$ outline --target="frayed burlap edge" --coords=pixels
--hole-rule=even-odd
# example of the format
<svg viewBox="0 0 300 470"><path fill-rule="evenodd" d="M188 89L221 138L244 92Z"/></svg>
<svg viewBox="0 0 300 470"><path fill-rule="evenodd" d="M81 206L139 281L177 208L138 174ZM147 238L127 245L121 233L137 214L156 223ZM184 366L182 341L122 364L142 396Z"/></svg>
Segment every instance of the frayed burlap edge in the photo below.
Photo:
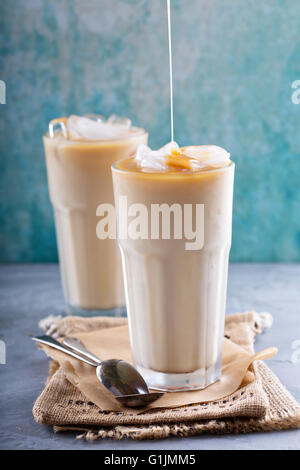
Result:
<svg viewBox="0 0 300 470"><path fill-rule="evenodd" d="M213 434L217 435L228 434L242 434L258 432L262 432L281 431L289 429L296 429L300 427L300 407L294 399L282 385L278 379L264 363L258 362L256 365L256 373L261 377L264 390L269 398L269 409L265 416L261 418L235 418L223 420L219 419L204 420L193 422L186 422L174 424L157 424L146 426L125 426L119 425L112 428L96 428L92 429L83 427L53 426L54 432L76 431L81 433L76 438L91 441L108 438L116 440L128 439L137 440L153 440L164 439L170 437L190 437L203 434Z"/></svg>
<svg viewBox="0 0 300 470"><path fill-rule="evenodd" d="M53 428L54 432L77 431L84 431L77 435L77 439L84 439L89 441L93 441L106 438L117 440L127 439L138 440L154 440L163 439L171 437L190 437L203 434L221 435L230 434L244 434L258 432L268 432L299 428L300 424L300 410L297 416L288 416L283 420L281 419L277 422L270 423L253 419L250 420L237 418L230 420L210 420L207 422L184 423L172 425L153 425L146 427L134 427L118 426L112 429L85 430L78 428L67 428L55 426Z"/></svg>

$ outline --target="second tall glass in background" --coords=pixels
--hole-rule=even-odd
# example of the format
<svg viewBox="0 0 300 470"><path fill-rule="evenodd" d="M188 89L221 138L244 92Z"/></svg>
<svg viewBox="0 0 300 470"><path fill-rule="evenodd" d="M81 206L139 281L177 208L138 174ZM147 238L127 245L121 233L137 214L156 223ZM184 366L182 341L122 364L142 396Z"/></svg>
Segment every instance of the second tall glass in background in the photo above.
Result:
<svg viewBox="0 0 300 470"><path fill-rule="evenodd" d="M117 123L97 123L90 119L73 117L71 121L72 129L68 128L71 119L62 118L52 123L49 134L44 137L50 198L54 208L59 256L67 312L82 315L108 314L121 314L125 306L123 282L119 250L116 241L111 239L99 240L96 235L97 218L96 213L98 205L102 203L114 204L113 194L111 166L114 161L127 157L134 153L139 144L147 142L147 134L143 129L127 128ZM57 132L53 131L54 126L58 126ZM98 132L101 137L97 140Z"/></svg>

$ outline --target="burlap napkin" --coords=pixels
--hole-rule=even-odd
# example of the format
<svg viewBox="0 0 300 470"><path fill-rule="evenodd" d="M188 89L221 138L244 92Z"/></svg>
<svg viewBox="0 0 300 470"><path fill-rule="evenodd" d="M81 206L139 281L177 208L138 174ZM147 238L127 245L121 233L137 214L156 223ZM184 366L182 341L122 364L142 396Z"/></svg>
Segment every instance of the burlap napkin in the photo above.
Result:
<svg viewBox="0 0 300 470"><path fill-rule="evenodd" d="M45 346L46 352L57 361L51 361L49 379L45 389L35 403L33 413L37 422L54 426L54 430L83 429L86 438L93 439L108 437L119 439L126 437L137 439L148 439L161 438L170 435L192 435L204 432L226 433L231 432L247 432L257 430L283 429L300 426L300 413L298 405L267 367L262 362L258 361L248 369L253 360L253 348L254 336L262 331L265 321L268 317L252 312L227 316L226 321L224 351L228 351L227 361L223 362L223 377L227 376L230 380L221 381L203 391L167 394L148 410L122 409L112 397L100 388L96 378L94 368L84 365L73 359L68 360L63 353L55 353ZM85 319L77 317L68 317L63 319L48 319L42 325L47 332L57 336L73 335L78 337L102 358L111 357L111 345L117 337L118 357L130 360L126 319L100 318ZM231 374L225 370L231 365ZM97 343L92 342L97 338Z"/></svg>

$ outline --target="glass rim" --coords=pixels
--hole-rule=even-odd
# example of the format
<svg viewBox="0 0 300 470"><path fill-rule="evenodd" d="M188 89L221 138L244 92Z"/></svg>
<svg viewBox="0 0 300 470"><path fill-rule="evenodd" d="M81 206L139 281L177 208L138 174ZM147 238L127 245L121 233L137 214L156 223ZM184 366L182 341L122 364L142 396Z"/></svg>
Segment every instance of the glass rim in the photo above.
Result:
<svg viewBox="0 0 300 470"><path fill-rule="evenodd" d="M102 139L93 140L87 139L73 139L67 138L62 135L60 139L60 142L71 143L76 145L77 144L103 144L113 142L120 142L129 140L146 135L148 135L148 131L141 127L133 126L134 127L130 127L130 129L136 131L140 131L128 135L116 138ZM50 137L49 131L47 131L47 132L43 134L43 138L46 138L53 142L57 141L55 137Z"/></svg>
<svg viewBox="0 0 300 470"><path fill-rule="evenodd" d="M198 171L189 170L185 172L183 171L174 172L170 171L171 172L157 171L144 171L134 170L122 169L117 167L118 163L125 159L122 159L115 162L110 166L112 170L119 173L130 174L145 176L149 175L150 176L157 176L166 177L164 176L170 177L170 176L174 177L183 176L181 177L190 176L196 176L202 174L212 173L229 170L230 168L235 167L235 164L231 159L229 164L223 167L216 168L202 169L196 170Z"/></svg>

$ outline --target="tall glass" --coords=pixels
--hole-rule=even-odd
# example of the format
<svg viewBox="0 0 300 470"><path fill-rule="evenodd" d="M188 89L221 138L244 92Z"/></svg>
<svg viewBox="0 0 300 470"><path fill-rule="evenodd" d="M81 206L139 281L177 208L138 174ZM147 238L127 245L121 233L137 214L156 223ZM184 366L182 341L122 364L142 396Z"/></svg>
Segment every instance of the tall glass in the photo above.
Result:
<svg viewBox="0 0 300 470"><path fill-rule="evenodd" d="M43 139L45 150L50 197L55 213L56 231L62 280L67 313L71 314L88 315L110 314L120 315L124 310L125 302L121 263L120 256L116 241L108 238L104 240L98 239L96 233L97 223L99 219L96 214L97 208L101 203L113 204L113 190L111 172L111 166L114 161L127 157L134 153L140 143L146 143L148 136L144 130L137 129L127 138L99 141L71 140L61 135L45 135Z"/></svg>
<svg viewBox="0 0 300 470"><path fill-rule="evenodd" d="M185 205L204 205L204 214L202 226L198 228L204 233L204 246L200 249L186 249L186 239L141 238L128 236L119 239L124 273L127 309L129 319L130 339L134 364L152 388L163 390L180 390L201 389L218 380L221 375L222 351L227 284L228 260L231 243L232 209L234 166L232 162L225 168L194 172L144 172L122 166L122 161L112 166L116 209L120 208L126 198L128 209L134 204L143 204L147 209L150 224L152 205L179 205L184 215ZM119 234L123 210L117 211ZM171 224L171 233L175 228L175 215Z"/></svg>

